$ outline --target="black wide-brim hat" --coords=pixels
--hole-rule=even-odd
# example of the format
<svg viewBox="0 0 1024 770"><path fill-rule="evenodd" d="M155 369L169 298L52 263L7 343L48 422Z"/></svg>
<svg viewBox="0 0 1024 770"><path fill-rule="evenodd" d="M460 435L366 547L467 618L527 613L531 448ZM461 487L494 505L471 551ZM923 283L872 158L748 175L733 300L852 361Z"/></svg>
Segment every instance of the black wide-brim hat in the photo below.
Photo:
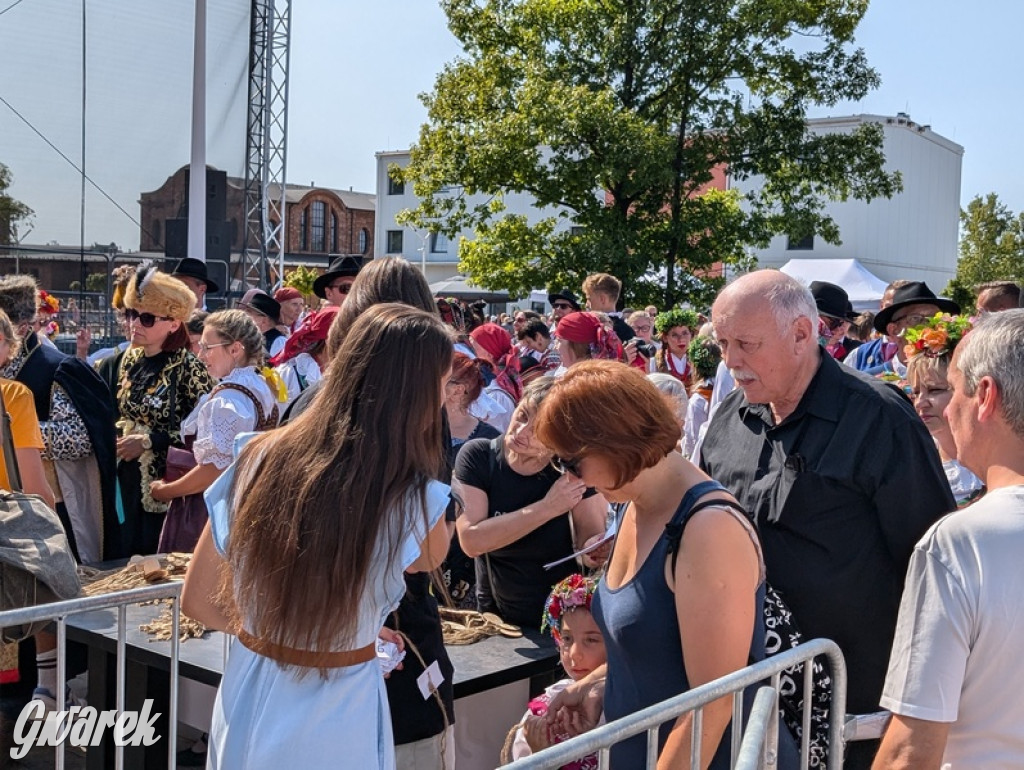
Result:
<svg viewBox="0 0 1024 770"><path fill-rule="evenodd" d="M170 274L175 277L189 277L204 282L209 293L217 293L219 289L218 285L213 281L209 279L206 263L196 258L187 257L180 260L175 266Z"/></svg>
<svg viewBox="0 0 1024 770"><path fill-rule="evenodd" d="M846 291L838 285L822 281L812 281L809 288L814 297L819 314L850 321L854 321L856 317L854 313Z"/></svg>
<svg viewBox="0 0 1024 770"><path fill-rule="evenodd" d="M873 325L879 333L886 334L888 325L892 322L893 316L901 309L912 305L923 304L929 304L938 307L940 312L945 312L956 315L960 313L960 305L951 299L936 296L929 288L925 282L913 281L895 290L893 296L893 303L876 314Z"/></svg>
<svg viewBox="0 0 1024 770"><path fill-rule="evenodd" d="M237 304L237 308L250 309L262 314L272 319L275 323L279 322L281 306L275 299L265 292L258 289L249 289Z"/></svg>
<svg viewBox="0 0 1024 770"><path fill-rule="evenodd" d="M328 284L337 277L350 276L356 276L366 263L366 259L356 255L345 255L332 260L326 272L321 275L314 281L313 288L314 294L322 299L326 299L325 289Z"/></svg>
<svg viewBox="0 0 1024 770"><path fill-rule="evenodd" d="M580 311L581 307L575 295L570 291L566 289L561 290L561 291L549 293L548 298L549 304L553 305L556 300L564 300L570 303L575 311Z"/></svg>

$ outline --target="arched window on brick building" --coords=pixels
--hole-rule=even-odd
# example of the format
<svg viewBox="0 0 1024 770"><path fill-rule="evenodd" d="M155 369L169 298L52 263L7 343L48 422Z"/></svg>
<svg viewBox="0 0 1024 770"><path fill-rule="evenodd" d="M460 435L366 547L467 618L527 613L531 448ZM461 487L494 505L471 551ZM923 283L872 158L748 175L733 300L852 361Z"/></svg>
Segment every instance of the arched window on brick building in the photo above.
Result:
<svg viewBox="0 0 1024 770"><path fill-rule="evenodd" d="M326 204L322 201L314 201L311 205L311 239L310 250L314 252L326 252L325 232L326 210Z"/></svg>

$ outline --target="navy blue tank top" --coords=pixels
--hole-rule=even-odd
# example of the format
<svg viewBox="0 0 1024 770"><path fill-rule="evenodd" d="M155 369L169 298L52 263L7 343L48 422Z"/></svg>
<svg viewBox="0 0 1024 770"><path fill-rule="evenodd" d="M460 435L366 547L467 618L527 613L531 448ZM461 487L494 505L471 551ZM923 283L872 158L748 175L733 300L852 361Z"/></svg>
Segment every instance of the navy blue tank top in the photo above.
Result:
<svg viewBox="0 0 1024 770"><path fill-rule="evenodd" d="M674 595L665 579L665 565L670 552L671 528L678 534L684 529L696 500L712 492L726 490L714 480L698 483L687 491L666 529L632 580L615 589L610 589L603 579L597 587L591 610L604 636L608 667L603 714L609 722L688 691L690 687L686 676ZM642 733L611 747L612 768L642 768L646 759L646 734ZM756 661L764 659L764 626L761 622L765 589L763 582L757 590L755 622L749 660ZM726 729L710 767L714 770L729 767L731 726ZM675 720L669 720L659 731L659 752L663 747ZM793 750L781 750L780 767L786 766L793 757ZM749 710L755 688L748 688L746 700ZM780 732L780 745L786 742L784 727Z"/></svg>

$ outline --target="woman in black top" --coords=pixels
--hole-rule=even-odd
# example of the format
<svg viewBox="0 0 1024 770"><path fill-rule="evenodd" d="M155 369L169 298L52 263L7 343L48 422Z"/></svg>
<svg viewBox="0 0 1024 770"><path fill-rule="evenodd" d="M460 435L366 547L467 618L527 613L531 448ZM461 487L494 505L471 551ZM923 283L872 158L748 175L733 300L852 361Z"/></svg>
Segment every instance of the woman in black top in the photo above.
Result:
<svg viewBox="0 0 1024 770"><path fill-rule="evenodd" d="M542 565L565 557L604 533L607 507L605 500L570 474L560 475L551 464L552 454L534 437L534 416L553 381L546 376L530 384L512 416L509 430L502 437L469 441L463 447L456 462L453 488L466 506L456 523L460 543L466 555L477 557L477 601L481 611L496 611L508 622L539 629L543 607L551 586L579 569L573 559L546 571Z"/></svg>

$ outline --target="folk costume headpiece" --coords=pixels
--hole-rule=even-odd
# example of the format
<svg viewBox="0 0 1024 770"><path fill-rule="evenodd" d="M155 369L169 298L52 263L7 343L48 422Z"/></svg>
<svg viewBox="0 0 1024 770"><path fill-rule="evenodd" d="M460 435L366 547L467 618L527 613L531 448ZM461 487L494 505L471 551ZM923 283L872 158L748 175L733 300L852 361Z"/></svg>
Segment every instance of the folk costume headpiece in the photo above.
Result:
<svg viewBox="0 0 1024 770"><path fill-rule="evenodd" d="M927 320L924 324L908 329L904 335L907 343L903 351L908 359L921 355L930 358L951 357L955 348L972 328L973 324L969 316L944 314L940 312Z"/></svg>
<svg viewBox="0 0 1024 770"><path fill-rule="evenodd" d="M124 293L124 304L125 308L171 318L183 322L187 320L196 306L196 296L183 282L161 271L152 263L143 262L137 268Z"/></svg>
<svg viewBox="0 0 1024 770"><path fill-rule="evenodd" d="M60 306L59 299L44 290L39 290L39 301L38 312L47 315L54 315L60 311Z"/></svg>
<svg viewBox="0 0 1024 770"><path fill-rule="evenodd" d="M278 355L270 359L271 366L277 366L295 357L312 349L317 343L326 341L330 327L340 309L336 306L327 306L314 313L309 314L291 336L287 339L284 347Z"/></svg>
<svg viewBox="0 0 1024 770"><path fill-rule="evenodd" d="M622 347L618 337L613 331L607 331L595 313L587 312L573 312L563 317L558 323L556 329L556 336L567 341L580 344L588 344L591 358L598 359L620 360L622 356Z"/></svg>
<svg viewBox="0 0 1024 770"><path fill-rule="evenodd" d="M470 337L492 357L494 361L499 362L512 350L511 336L505 329L495 323L487 323L473 329L470 333Z"/></svg>
<svg viewBox="0 0 1024 770"><path fill-rule="evenodd" d="M111 306L116 310L123 311L125 308L124 299L127 288L135 272L135 268L130 265L124 265L115 268L112 274L112 282L113 288L111 302Z"/></svg>
<svg viewBox="0 0 1024 770"><path fill-rule="evenodd" d="M700 324L699 315L694 310L676 308L659 314L656 318L654 323L656 331L659 335L677 327L686 327L694 333Z"/></svg>
<svg viewBox="0 0 1024 770"><path fill-rule="evenodd" d="M594 593L597 586L597 580L592 577L585 577L579 574L573 574L555 585L545 604L542 618L541 631L549 630L556 642L560 642L562 622L565 614L579 608L590 610Z"/></svg>

